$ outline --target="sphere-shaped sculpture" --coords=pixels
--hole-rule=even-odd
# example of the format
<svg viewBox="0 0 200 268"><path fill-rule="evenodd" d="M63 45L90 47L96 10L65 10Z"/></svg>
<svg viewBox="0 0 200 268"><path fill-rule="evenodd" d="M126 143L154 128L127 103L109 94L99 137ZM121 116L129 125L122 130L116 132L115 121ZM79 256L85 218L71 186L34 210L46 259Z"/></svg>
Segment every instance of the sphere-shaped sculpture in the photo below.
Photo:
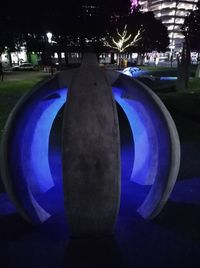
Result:
<svg viewBox="0 0 200 268"><path fill-rule="evenodd" d="M22 216L31 223L38 224L43 222L50 217L50 213L45 210L36 200L35 195L44 193L53 187L56 181L52 178L48 155L49 137L53 122L59 110L65 105L62 134L62 150L63 180L66 211L72 235L97 234L107 234L112 233L118 212L120 200L120 143L118 119L115 105L115 101L122 107L128 119L134 140L134 160L130 179L141 184L152 184L151 190L138 211L145 218L150 219L159 214L171 193L177 177L180 161L180 143L175 125L169 113L159 98L144 84L117 72L101 69L92 55L86 55L80 68L58 73L53 77L38 84L19 101L10 115L6 125L1 146L1 169L3 181L8 194Z"/></svg>

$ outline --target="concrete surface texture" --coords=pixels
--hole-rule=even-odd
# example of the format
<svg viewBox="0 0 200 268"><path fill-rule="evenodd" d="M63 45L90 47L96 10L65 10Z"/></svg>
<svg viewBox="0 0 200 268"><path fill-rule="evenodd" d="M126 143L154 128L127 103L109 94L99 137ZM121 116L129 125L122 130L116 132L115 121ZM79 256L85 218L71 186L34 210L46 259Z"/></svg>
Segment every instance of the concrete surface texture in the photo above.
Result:
<svg viewBox="0 0 200 268"><path fill-rule="evenodd" d="M65 198L66 210L72 236L89 235L112 234L119 207L120 189L120 144L118 118L114 99L112 95L112 89L108 82L104 71L99 68L95 56L86 54L83 60L82 66L78 69L69 87L68 99L64 114L63 143L63 177Z"/></svg>

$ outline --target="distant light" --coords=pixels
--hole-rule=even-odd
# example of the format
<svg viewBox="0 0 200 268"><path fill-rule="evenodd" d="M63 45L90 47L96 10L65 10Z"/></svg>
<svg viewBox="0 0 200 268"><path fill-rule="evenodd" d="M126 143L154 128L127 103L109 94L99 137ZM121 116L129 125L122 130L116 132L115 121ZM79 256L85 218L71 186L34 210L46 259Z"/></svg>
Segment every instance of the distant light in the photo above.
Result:
<svg viewBox="0 0 200 268"><path fill-rule="evenodd" d="M48 42L51 43L52 41L52 35L54 35L50 32L47 32L46 35L48 39Z"/></svg>

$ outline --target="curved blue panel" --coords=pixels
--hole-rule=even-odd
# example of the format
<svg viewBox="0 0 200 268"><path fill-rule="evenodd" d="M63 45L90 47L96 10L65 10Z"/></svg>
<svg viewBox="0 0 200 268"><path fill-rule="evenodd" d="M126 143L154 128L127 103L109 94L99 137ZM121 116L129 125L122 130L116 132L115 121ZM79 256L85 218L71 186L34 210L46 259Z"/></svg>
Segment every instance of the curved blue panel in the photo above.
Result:
<svg viewBox="0 0 200 268"><path fill-rule="evenodd" d="M150 117L142 103L136 100L126 99L128 98L123 98L123 89L114 87L113 90L113 94L115 99L124 111L128 119L132 132L134 140L135 148L134 147L135 153L135 157L132 169L131 180L140 184L146 185L149 184L153 184L156 175L157 167L155 159L158 155L158 149L157 138L152 121Z"/></svg>
<svg viewBox="0 0 200 268"><path fill-rule="evenodd" d="M20 131L20 137L16 140L21 148L20 150L21 154L20 164L22 169L23 176L26 180L29 187L32 193L35 194L49 190L54 184L51 174L49 166L48 156L49 136L52 124L59 110L62 106L66 100L66 88L61 90L56 90L55 92L57 93L56 98L46 98L45 94L43 99L38 99L38 101L30 103L29 104L26 110L24 110L25 118L20 120L27 120L23 127ZM47 96L50 95L48 91ZM29 119L26 117L29 116Z"/></svg>
<svg viewBox="0 0 200 268"><path fill-rule="evenodd" d="M66 100L66 89L63 89L54 91L58 94L55 98L44 98L38 102L35 106L31 111L31 120L28 121L25 128L23 138L22 150L24 153L22 157L23 165L23 171L28 183L31 188L32 193L45 192L55 185L54 184L50 170L48 157L49 137L50 131L54 120L58 112Z"/></svg>
<svg viewBox="0 0 200 268"><path fill-rule="evenodd" d="M19 102L12 112L6 126L2 149L4 154L6 156L2 164L5 166L2 171L5 186L11 199L19 210L23 217L29 221L36 224L44 221L51 215L41 207L37 201L37 194L44 192L54 186L54 182L50 171L48 156L49 135L54 120L58 112L66 100L67 93L67 89L52 90L51 88L54 87L55 80L52 80L48 89L48 84L44 86L35 88L19 101Z"/></svg>
<svg viewBox="0 0 200 268"><path fill-rule="evenodd" d="M149 88L142 83L124 75L122 75L115 81L115 86L121 89L121 97L126 100L127 103L131 104L134 102L138 102L142 104L146 112L145 116L141 116L141 121L145 125L146 131L153 136L149 136L149 145L153 144L151 151L152 162L148 169L146 169L144 175L148 176L149 170L155 172L155 180L152 187L145 200L138 211L144 218L153 218L159 214L170 195L176 181L180 164L180 143L176 127L169 113L164 105L157 95ZM138 156L137 153L141 153L135 151L135 160ZM145 157L146 152L143 150L143 157ZM146 120L149 116L150 120Z"/></svg>

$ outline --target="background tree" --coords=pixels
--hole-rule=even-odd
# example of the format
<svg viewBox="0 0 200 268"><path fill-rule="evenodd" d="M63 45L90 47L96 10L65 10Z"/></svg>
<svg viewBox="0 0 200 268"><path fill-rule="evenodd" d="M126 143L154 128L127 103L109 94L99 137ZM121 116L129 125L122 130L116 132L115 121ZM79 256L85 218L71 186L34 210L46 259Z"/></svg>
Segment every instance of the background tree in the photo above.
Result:
<svg viewBox="0 0 200 268"><path fill-rule="evenodd" d="M112 45L111 43L107 43L108 46L112 48L117 49L119 52L120 53L124 52L127 48L134 45L140 38L141 31L140 29L134 38L131 34L128 34L127 30L127 26L126 24L123 30L120 34L117 28L117 37L116 41L115 38L111 38L112 42Z"/></svg>
<svg viewBox="0 0 200 268"><path fill-rule="evenodd" d="M106 41L105 44L105 45L114 49L118 51L118 61L117 63L120 68L121 66L120 67L121 61L121 54L127 50L128 48L133 46L139 41L141 37L141 33L142 29L138 30L137 34L134 36L127 31L127 25L125 25L123 30L121 31L123 32L119 32L117 28L116 33L116 37L111 37L110 35L110 41Z"/></svg>
<svg viewBox="0 0 200 268"><path fill-rule="evenodd" d="M159 52L165 52L169 44L169 39L167 29L165 25L161 22L161 20L155 18L153 12L147 12L145 13L137 13L139 14L138 18L140 22L143 26L144 31L143 32L142 37L137 45L138 45L138 50L141 52L150 52L154 50L158 51Z"/></svg>
<svg viewBox="0 0 200 268"><path fill-rule="evenodd" d="M176 90L179 92L184 92L187 90L188 86L189 78L190 74L191 60L191 53L189 41L186 36L183 45L183 47L181 55L181 60L177 55L177 73Z"/></svg>
<svg viewBox="0 0 200 268"><path fill-rule="evenodd" d="M197 9L192 11L189 16L185 18L184 24L182 28L182 32L188 39L190 43L191 49L193 51L197 51L200 56L200 1L197 5Z"/></svg>
<svg viewBox="0 0 200 268"><path fill-rule="evenodd" d="M153 12L148 12L144 13L138 12L129 16L129 20L130 22L129 24L132 29L134 29L136 23L142 25L143 30L141 34L141 38L134 48L135 52L138 52L138 64L143 64L144 58L146 53L149 52L155 51L160 52L165 52L169 44L169 39L167 29L165 25L159 20L155 18Z"/></svg>
<svg viewBox="0 0 200 268"><path fill-rule="evenodd" d="M124 25L127 25L127 32L131 34L132 36L136 36L139 30L141 29L140 35L140 39L136 42L127 48L126 51L131 54L133 52L137 52L139 56L140 62L137 63L142 64L146 52L151 52L155 50L159 52L166 51L169 44L169 39L167 30L166 26L163 25L161 21L155 18L153 12L142 13L137 9L135 12L126 16L119 17L114 20L109 21L108 30L109 33L114 39L116 34L116 28L120 30L118 31L122 33Z"/></svg>
<svg viewBox="0 0 200 268"><path fill-rule="evenodd" d="M188 40L188 50L191 48L192 51L197 51L198 53L197 62L198 60L198 66L196 72L196 77L200 77L200 1L197 5L197 9L191 12L189 16L187 17L186 18L184 24L182 28L182 32L184 35L186 40ZM189 61L187 64L189 65ZM189 78L190 77L186 78L189 79Z"/></svg>

